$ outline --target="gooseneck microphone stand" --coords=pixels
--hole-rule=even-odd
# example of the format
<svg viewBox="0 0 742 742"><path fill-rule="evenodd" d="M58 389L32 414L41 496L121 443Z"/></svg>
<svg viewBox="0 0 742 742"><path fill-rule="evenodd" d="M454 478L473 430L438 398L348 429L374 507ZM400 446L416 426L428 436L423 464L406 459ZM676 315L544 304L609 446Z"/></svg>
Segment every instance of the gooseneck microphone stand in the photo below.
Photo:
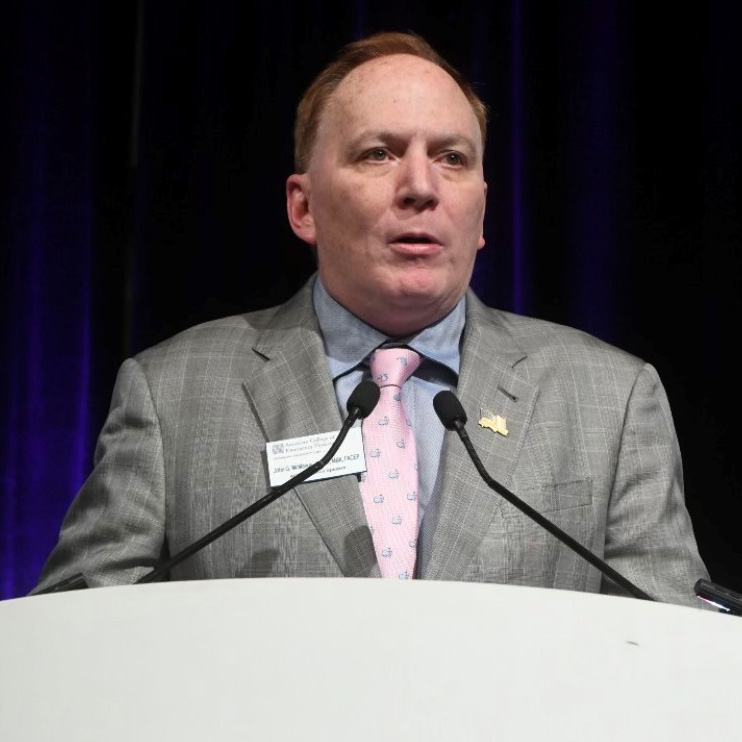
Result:
<svg viewBox="0 0 742 742"><path fill-rule="evenodd" d="M345 439L349 430L358 419L363 419L371 413L377 404L380 394L379 386L369 380L363 380L352 392L347 403L348 416L344 422L335 440L326 453L320 459L280 486L273 489L264 496L190 545L138 580L135 584L151 583L166 575L170 570L208 545L276 500L297 485L307 480L329 463Z"/></svg>
<svg viewBox="0 0 742 742"><path fill-rule="evenodd" d="M655 600L583 546L568 534L535 510L489 475L476 452L465 428L467 416L458 398L451 391L443 391L438 393L434 399L434 408L444 427L457 433L480 475L487 485L527 516L533 520L634 597L651 601Z"/></svg>
<svg viewBox="0 0 742 742"><path fill-rule="evenodd" d="M151 583L163 577L172 569L276 500L294 487L310 478L330 462L345 439L350 429L357 420L366 418L373 410L378 402L380 394L379 388L373 381L365 380L355 387L348 400L347 405L348 416L344 422L335 440L326 453L317 461L280 486L272 489L267 494L172 557L161 565L137 580L134 584ZM36 593L36 595L46 594L87 588L88 586L83 574L78 573Z"/></svg>

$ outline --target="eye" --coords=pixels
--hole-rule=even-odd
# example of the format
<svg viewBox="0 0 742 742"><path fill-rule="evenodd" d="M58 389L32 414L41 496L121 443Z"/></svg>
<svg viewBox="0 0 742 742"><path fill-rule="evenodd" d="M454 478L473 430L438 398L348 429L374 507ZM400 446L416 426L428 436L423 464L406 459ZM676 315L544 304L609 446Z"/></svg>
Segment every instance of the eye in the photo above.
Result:
<svg viewBox="0 0 742 742"><path fill-rule="evenodd" d="M385 161L389 157L388 153L386 149L382 147L377 147L367 151L363 154L362 159L367 160L380 162Z"/></svg>
<svg viewBox="0 0 742 742"><path fill-rule="evenodd" d="M461 153L454 151L451 151L443 153L442 160L446 165L454 167L460 167L464 165L465 161L464 157Z"/></svg>

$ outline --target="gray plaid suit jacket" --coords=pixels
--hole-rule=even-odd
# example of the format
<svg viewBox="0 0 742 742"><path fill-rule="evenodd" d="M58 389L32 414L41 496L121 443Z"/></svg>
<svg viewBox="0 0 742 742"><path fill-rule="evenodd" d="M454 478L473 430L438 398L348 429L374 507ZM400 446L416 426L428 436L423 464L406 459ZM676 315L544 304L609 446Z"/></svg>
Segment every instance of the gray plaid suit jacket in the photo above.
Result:
<svg viewBox="0 0 742 742"><path fill-rule="evenodd" d="M46 564L39 589L81 570L92 585L127 584L151 569L166 552L175 553L269 491L264 450L268 441L339 429L341 419L312 303L311 282L283 306L197 326L125 362L119 372L109 416L96 447L95 468L66 515L58 544ZM680 456L667 399L654 368L579 331L485 307L469 291L458 395L470 419L469 434L492 475L649 593L665 601L693 604L692 584L705 574L683 499ZM484 486L456 437L448 433L444 446L441 496L434 537L421 572L422 578L519 584L588 591L618 592L599 573ZM172 579L278 576L380 576L355 477L348 477L303 484L173 571ZM509 435L505 438L475 424L482 406L506 416Z"/></svg>

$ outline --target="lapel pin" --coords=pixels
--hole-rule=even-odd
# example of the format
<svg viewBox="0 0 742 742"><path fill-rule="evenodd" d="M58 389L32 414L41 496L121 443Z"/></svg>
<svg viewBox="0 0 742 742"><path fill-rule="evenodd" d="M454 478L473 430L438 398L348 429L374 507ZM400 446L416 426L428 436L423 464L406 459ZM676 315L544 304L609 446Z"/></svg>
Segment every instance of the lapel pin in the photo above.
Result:
<svg viewBox="0 0 742 742"><path fill-rule="evenodd" d="M507 437L508 433L506 418L503 416L494 414L488 410L480 409L481 416L478 422L479 426L483 428L487 428L494 432Z"/></svg>

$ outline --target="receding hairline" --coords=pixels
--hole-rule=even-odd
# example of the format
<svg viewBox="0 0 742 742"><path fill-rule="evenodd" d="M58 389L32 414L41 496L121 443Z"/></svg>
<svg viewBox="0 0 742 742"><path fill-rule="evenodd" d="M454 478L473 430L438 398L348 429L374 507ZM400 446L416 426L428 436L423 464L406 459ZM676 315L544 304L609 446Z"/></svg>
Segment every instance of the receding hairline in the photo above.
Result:
<svg viewBox="0 0 742 742"><path fill-rule="evenodd" d="M444 68L432 61L407 52L399 52L378 57L365 61L347 72L334 86L332 90L324 101L324 105L320 113L320 118L329 105L339 97L346 88L352 78L369 74L369 67L393 64L401 59L419 62L428 67L441 72L461 94L463 99L472 110L476 120L476 114L465 93L452 75Z"/></svg>

